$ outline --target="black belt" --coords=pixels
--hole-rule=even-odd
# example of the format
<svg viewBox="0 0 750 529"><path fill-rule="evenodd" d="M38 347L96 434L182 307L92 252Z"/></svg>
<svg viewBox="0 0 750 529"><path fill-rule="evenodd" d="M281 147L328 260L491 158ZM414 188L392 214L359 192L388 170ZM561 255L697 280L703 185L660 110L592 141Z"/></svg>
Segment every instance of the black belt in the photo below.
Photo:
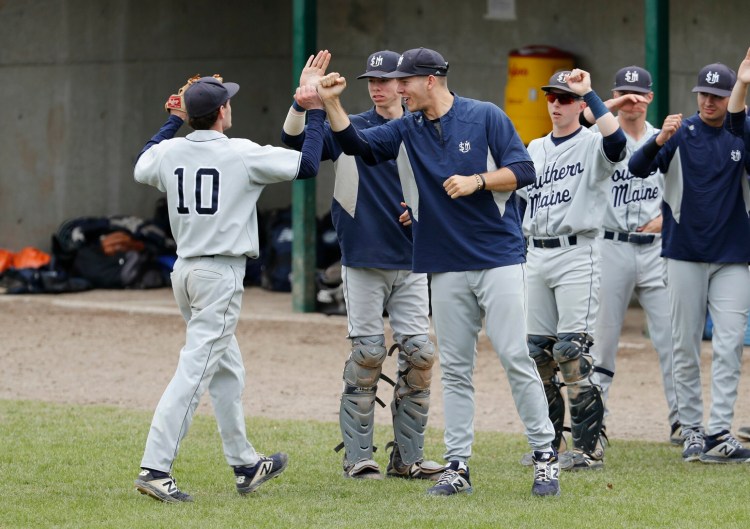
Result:
<svg viewBox="0 0 750 529"><path fill-rule="evenodd" d="M629 233L606 231L605 229L604 235L604 239L620 241L621 242L626 242L640 245L653 243L656 237L654 234L645 234Z"/></svg>
<svg viewBox="0 0 750 529"><path fill-rule="evenodd" d="M561 239L567 240L569 245L572 246L577 244L577 235L572 235L570 236L565 236L553 238L532 238L532 243L535 248L558 248L563 246L563 243Z"/></svg>

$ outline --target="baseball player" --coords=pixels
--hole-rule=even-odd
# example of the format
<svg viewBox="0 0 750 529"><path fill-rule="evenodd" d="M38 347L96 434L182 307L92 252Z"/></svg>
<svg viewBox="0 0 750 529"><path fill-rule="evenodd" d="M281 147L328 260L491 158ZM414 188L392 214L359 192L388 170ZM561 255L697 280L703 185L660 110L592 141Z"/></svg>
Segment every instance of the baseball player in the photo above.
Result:
<svg viewBox="0 0 750 529"><path fill-rule="evenodd" d="M606 407L609 389L615 373L615 362L622 325L631 297L635 294L647 317L649 335L658 355L665 395L669 411L670 440L673 444L682 445L682 439L672 376L672 343L664 264L661 254L661 208L663 184L663 175L659 172L647 179L633 178L626 165L632 153L654 135L655 129L646 119L647 107L653 99L651 74L639 66L627 66L616 72L612 98L604 103L612 111L617 111L617 120L627 139L627 156L615 165L607 180L606 189L608 206L604 215L602 236L599 242L601 253L601 271L599 297L599 308L596 321L596 343L591 347L595 373L592 379L600 388L605 409L605 422L608 414ZM588 107L582 114L586 120L593 118ZM598 131L595 124L590 130Z"/></svg>
<svg viewBox="0 0 750 529"><path fill-rule="evenodd" d="M545 387L551 420L555 428L554 446L559 450L562 440L565 409L556 374L559 369L567 389L573 445L573 457L565 467L575 469L599 468L603 466L603 446L600 439L604 410L599 388L591 382L592 365L590 350L594 337L600 275L600 253L597 238L606 207L605 183L623 154L626 141L617 121L592 89L588 72L576 69L554 73L548 84L544 86L553 131L543 138L534 140L527 146L536 170L536 180L518 193L526 203L522 229L528 240L527 268L529 296L528 327L528 345ZM587 105L591 110L601 133L596 134L579 125L579 115Z"/></svg>
<svg viewBox="0 0 750 529"><path fill-rule="evenodd" d="M728 123L730 130L737 134L742 130L742 137L744 138L746 153L750 150L750 116L745 116L744 123L744 127L741 129L742 117L740 113L743 109L747 113L747 108L744 104L746 98L747 86L750 81L748 69L750 69L750 48L745 58L738 68L737 76L737 80L729 101L728 110L730 113L730 120ZM744 441L750 441L750 426L744 426L737 429L737 436Z"/></svg>
<svg viewBox="0 0 750 529"><path fill-rule="evenodd" d="M181 442L187 433L200 398L207 389L210 393L227 462L234 470L237 491L243 495L252 492L269 479L278 476L287 466L287 454L278 452L268 457L258 453L247 439L241 396L244 385L245 372L235 333L241 306L246 258L258 258L258 243L256 203L265 185L317 175L322 145L322 126L325 114L322 110L310 110L308 131L301 153L271 146L264 147L245 139L229 139L223 133L232 126L231 100L241 87L214 77L205 77L192 80L167 102L169 120L146 145L135 165L135 179L166 193L171 228L177 245L177 259L171 277L175 297L187 325L186 341L181 351L176 371L157 406L147 439L140 472L135 482L137 491L164 502L190 502L193 498L179 489L170 473ZM173 138L187 116L194 131L184 138ZM298 89L298 95L315 90L306 87Z"/></svg>
<svg viewBox="0 0 750 529"><path fill-rule="evenodd" d="M398 91L411 114L381 125L356 131L338 100L347 82L335 72L323 78L318 91L324 101L334 135L346 153L360 156L368 163L396 160L413 225L413 271L432 274L432 311L441 364L445 414L445 458L449 464L428 494L446 496L472 492L468 461L472 453L474 404L472 379L478 334L486 317L486 332L508 375L514 400L533 450L534 476L533 495L559 495L559 462L551 444L555 433L547 415L543 386L528 354L525 338L526 298L523 241L514 190L533 181L533 168L528 155L509 118L495 105L457 96L447 88L448 64L437 51L420 48L403 52L395 71L384 77L398 79Z"/></svg>
<svg viewBox="0 0 750 529"><path fill-rule="evenodd" d="M429 411L431 377L435 351L429 336L429 300L427 274L412 272L412 247L411 228L403 226L399 221L403 196L395 161L388 161L369 167L359 158L343 154L330 129L326 126L322 159L334 161L335 183L331 214L342 253L342 273L351 352L343 371L344 384L339 414L342 437L344 477L382 479L378 463L373 460L373 432L377 385L386 356L398 349L398 370L391 407L395 440L386 472L388 476L421 479L437 479L445 467L423 458L425 432ZM365 72L357 79L367 79L369 95L375 107L363 113L348 117L359 130L373 127L404 116L404 109L396 89L397 81L383 76L395 70L400 54L386 50L375 52L368 57ZM304 110L294 103L283 126L282 141L295 148L301 147L304 136ZM324 73L331 55L323 50L308 60L300 79L300 86L315 84ZM395 344L386 352L383 310L388 313Z"/></svg>
<svg viewBox="0 0 750 529"><path fill-rule="evenodd" d="M681 114L667 116L660 132L633 154L629 164L630 173L643 179L659 169L664 175L662 254L666 259L667 279L674 350L673 357L673 375L678 408L684 439L682 456L684 461L700 461L708 463L750 462L750 450L743 448L730 432L737 393L750 296L750 247L749 190L745 172L750 166L742 136L744 101L741 85L750 66L742 62L743 77L732 108L740 118L739 132L723 128L736 73L722 63L709 64L700 70L693 92L697 93L698 113L684 120ZM700 364L700 347L707 306L714 324L711 395L712 399L708 423L704 430Z"/></svg>

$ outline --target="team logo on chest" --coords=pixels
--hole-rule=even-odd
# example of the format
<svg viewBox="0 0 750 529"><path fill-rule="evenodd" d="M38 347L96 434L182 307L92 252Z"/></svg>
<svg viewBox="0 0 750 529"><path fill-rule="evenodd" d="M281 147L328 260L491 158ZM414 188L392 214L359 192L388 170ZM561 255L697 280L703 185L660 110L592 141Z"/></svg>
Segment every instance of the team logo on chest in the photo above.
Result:
<svg viewBox="0 0 750 529"><path fill-rule="evenodd" d="M463 153L468 153L471 149L470 141L466 140L460 142L458 147L460 152Z"/></svg>
<svg viewBox="0 0 750 529"><path fill-rule="evenodd" d="M730 156L732 161L733 161L737 162L741 160L741 152L738 150L732 150Z"/></svg>

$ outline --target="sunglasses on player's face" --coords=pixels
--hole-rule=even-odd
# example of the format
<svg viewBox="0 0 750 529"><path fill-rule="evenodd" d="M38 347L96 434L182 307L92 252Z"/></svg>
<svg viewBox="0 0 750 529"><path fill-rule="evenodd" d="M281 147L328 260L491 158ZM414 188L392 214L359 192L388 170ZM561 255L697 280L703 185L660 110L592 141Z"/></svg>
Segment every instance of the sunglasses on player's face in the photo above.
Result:
<svg viewBox="0 0 750 529"><path fill-rule="evenodd" d="M551 92L546 93L546 98L549 103L553 103L557 101L562 105L567 105L572 103L575 101L580 100L580 98L576 96L568 94L563 94Z"/></svg>

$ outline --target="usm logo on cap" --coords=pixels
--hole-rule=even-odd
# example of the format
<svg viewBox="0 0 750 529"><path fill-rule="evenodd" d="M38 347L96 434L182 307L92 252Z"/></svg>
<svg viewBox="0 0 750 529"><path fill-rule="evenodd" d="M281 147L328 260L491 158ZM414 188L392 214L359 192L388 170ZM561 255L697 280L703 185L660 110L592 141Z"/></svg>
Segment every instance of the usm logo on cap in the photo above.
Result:
<svg viewBox="0 0 750 529"><path fill-rule="evenodd" d="M631 71L627 70L625 74L625 81L628 83L637 83L639 79L639 76L637 71Z"/></svg>
<svg viewBox="0 0 750 529"><path fill-rule="evenodd" d="M382 55L373 56L370 62L370 66L374 68L377 67L382 66L383 62L383 57Z"/></svg>
<svg viewBox="0 0 750 529"><path fill-rule="evenodd" d="M566 83L568 79L569 75L569 73L563 72L557 76L557 82L562 83Z"/></svg>
<svg viewBox="0 0 750 529"><path fill-rule="evenodd" d="M398 60L397 64L397 68L401 66L404 57L405 56L401 55Z"/></svg>
<svg viewBox="0 0 750 529"><path fill-rule="evenodd" d="M720 76L719 72L715 72L709 71L707 74L705 79L708 84L715 84L720 81Z"/></svg>

